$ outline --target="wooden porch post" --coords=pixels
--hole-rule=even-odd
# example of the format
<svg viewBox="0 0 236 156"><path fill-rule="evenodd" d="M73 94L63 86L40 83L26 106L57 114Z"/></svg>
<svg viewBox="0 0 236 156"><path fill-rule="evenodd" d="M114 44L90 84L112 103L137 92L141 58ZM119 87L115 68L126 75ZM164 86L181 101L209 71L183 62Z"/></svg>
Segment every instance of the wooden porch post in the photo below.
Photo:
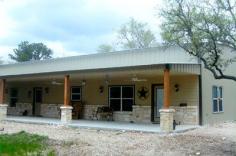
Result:
<svg viewBox="0 0 236 156"><path fill-rule="evenodd" d="M167 66L164 70L164 109L168 109L170 105L170 70Z"/></svg>
<svg viewBox="0 0 236 156"><path fill-rule="evenodd" d="M70 79L69 75L65 75L64 80L64 106L69 106L70 105L69 100L70 102Z"/></svg>
<svg viewBox="0 0 236 156"><path fill-rule="evenodd" d="M4 104L4 100L5 90L5 81L6 83L5 79L1 79L0 82L0 104Z"/></svg>
<svg viewBox="0 0 236 156"><path fill-rule="evenodd" d="M5 119L7 115L7 107L8 107L5 103L4 105L5 99L4 101L5 89L5 83L6 83L5 79L0 79L0 121Z"/></svg>

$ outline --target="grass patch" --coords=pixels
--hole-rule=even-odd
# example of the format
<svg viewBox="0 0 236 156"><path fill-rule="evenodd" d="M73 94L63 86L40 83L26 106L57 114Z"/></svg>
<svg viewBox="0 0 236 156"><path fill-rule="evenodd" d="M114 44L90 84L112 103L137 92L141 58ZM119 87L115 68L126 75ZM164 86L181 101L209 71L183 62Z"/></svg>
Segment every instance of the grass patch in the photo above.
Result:
<svg viewBox="0 0 236 156"><path fill-rule="evenodd" d="M32 134L27 133L23 131L18 133L12 134L6 134L0 135L0 156L16 156L34 155L42 155L43 153L43 151L48 151L48 137ZM44 154L52 156L55 155L53 150L49 150L51 151L48 154L44 153Z"/></svg>

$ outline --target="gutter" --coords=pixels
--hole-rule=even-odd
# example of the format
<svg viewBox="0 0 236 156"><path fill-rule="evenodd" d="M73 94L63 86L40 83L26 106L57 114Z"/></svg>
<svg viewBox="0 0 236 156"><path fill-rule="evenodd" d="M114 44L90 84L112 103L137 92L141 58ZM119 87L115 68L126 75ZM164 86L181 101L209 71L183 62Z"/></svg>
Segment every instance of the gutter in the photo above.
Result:
<svg viewBox="0 0 236 156"><path fill-rule="evenodd" d="M198 76L199 84L199 125L203 125L202 116L203 112L202 107L202 65L201 63L200 70L200 75Z"/></svg>

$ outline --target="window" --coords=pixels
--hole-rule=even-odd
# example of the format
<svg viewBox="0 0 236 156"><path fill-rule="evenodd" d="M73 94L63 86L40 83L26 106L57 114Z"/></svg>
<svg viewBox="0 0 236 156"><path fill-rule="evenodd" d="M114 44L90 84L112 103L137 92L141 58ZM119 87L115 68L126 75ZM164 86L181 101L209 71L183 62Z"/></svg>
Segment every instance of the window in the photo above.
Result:
<svg viewBox="0 0 236 156"><path fill-rule="evenodd" d="M18 89L15 88L11 88L10 91L10 107L16 107L16 103L18 102Z"/></svg>
<svg viewBox="0 0 236 156"><path fill-rule="evenodd" d="M132 86L113 86L109 87L109 104L111 108L115 111L132 111L132 106L134 103L134 87Z"/></svg>
<svg viewBox="0 0 236 156"><path fill-rule="evenodd" d="M81 99L81 87L71 87L71 101L80 101Z"/></svg>
<svg viewBox="0 0 236 156"><path fill-rule="evenodd" d="M220 87L216 86L213 86L212 89L213 105L213 111L214 113L223 112L223 90L221 86Z"/></svg>

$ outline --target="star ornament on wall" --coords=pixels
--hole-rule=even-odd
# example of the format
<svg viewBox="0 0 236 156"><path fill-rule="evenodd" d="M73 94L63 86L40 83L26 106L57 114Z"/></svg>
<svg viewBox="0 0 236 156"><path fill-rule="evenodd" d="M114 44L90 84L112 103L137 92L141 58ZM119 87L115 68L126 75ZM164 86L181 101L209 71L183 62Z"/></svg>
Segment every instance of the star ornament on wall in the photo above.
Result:
<svg viewBox="0 0 236 156"><path fill-rule="evenodd" d="M142 87L138 90L139 98L144 100L145 99L148 97L148 89L146 87Z"/></svg>

